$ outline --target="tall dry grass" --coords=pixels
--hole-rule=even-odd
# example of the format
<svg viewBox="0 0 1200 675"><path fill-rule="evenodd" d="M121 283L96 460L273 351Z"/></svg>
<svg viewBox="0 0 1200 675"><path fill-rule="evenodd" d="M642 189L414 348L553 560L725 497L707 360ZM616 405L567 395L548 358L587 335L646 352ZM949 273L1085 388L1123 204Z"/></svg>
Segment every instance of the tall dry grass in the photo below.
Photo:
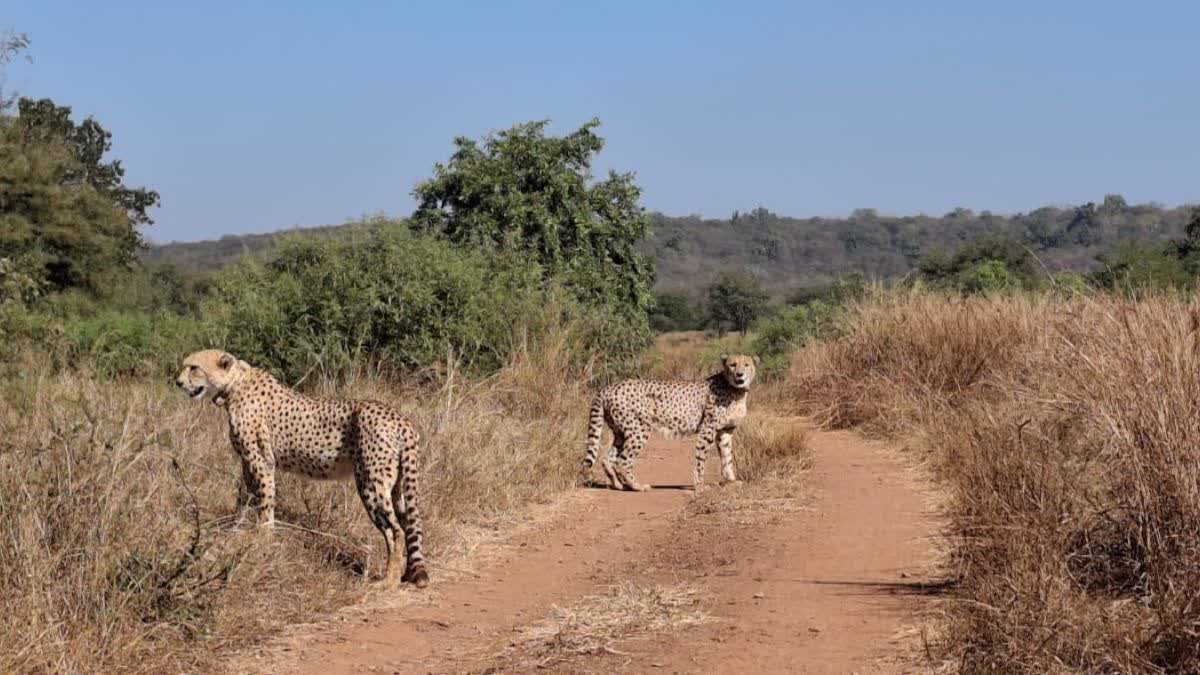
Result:
<svg viewBox="0 0 1200 675"><path fill-rule="evenodd" d="M380 542L351 485L343 482L313 482L281 474L279 524L274 535L229 528L239 470L229 448L222 411L184 399L166 382L108 382L84 375L55 375L32 364L22 378L0 382L0 613L0 672L179 672L211 669L225 652L267 637L288 623L309 620L359 599L372 588L360 574L379 562ZM321 393L382 400L398 405L423 430L423 499L435 578L462 560L483 533L509 525L523 506L546 499L573 485L588 403L587 374L571 366L572 340L565 332L518 353L498 374L485 380L466 380L451 372L436 385L409 386L368 378L338 387L323 385Z"/></svg>
<svg viewBox="0 0 1200 675"><path fill-rule="evenodd" d="M964 672L1066 672L1157 673L1200 671L1200 307L1164 296L1135 302L1107 297L1060 301L1019 298L961 301L916 294L897 294L853 311L844 338L805 350L792 363L794 398L830 426L858 426L879 434L920 436L949 492L950 569L958 582L945 606L948 623L941 654Z"/></svg>

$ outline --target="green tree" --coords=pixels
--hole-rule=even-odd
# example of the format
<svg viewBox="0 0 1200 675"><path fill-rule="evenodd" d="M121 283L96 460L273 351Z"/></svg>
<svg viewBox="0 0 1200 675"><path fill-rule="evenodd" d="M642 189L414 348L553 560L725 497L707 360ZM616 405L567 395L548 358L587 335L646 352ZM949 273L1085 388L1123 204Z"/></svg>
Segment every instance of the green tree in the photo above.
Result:
<svg viewBox="0 0 1200 675"><path fill-rule="evenodd" d="M1103 214L1118 216L1124 213L1128 208L1128 203L1122 195L1110 193L1105 195L1100 210Z"/></svg>
<svg viewBox="0 0 1200 675"><path fill-rule="evenodd" d="M636 247L649 234L649 219L640 204L641 191L631 173L610 172L604 180L593 180L590 165L605 143L595 132L600 122L594 119L564 137L546 135L547 120L525 123L486 137L481 143L461 136L454 141L455 151L448 163L435 165L433 177L419 184L413 191L419 205L411 219L415 228L440 234L455 243L521 251L543 266L549 276L561 278L584 301L627 308L631 318L644 324L654 301L650 290L654 279L652 264Z"/></svg>
<svg viewBox="0 0 1200 675"><path fill-rule="evenodd" d="M841 306L865 296L868 290L868 283L866 277L860 272L852 272L827 283L802 286L791 293L787 298L787 305L806 305L818 302L833 306Z"/></svg>
<svg viewBox="0 0 1200 675"><path fill-rule="evenodd" d="M723 333L727 326L745 335L755 320L760 316L767 305L769 297L756 279L748 274L739 272L725 272L712 284L708 287L706 291L708 319L709 324Z"/></svg>
<svg viewBox="0 0 1200 675"><path fill-rule="evenodd" d="M692 330L698 328L701 323L701 314L689 295L684 291L663 291L655 294L655 307L650 316L650 326L656 333Z"/></svg>
<svg viewBox="0 0 1200 675"><path fill-rule="evenodd" d="M1200 207L1195 207L1192 211L1185 227L1184 237L1169 243L1164 250L1166 254L1176 258L1180 263L1184 271L1193 276L1200 274Z"/></svg>
<svg viewBox="0 0 1200 675"><path fill-rule="evenodd" d="M70 118L70 109L47 100L19 99L17 117L0 117L0 198L0 256L43 270L44 280L57 289L80 287L95 291L113 289L115 276L132 267L143 242L137 227L151 223L146 210L159 202L157 192L124 186L121 162L103 160L111 146L111 134L90 118L77 125Z"/></svg>
<svg viewBox="0 0 1200 675"><path fill-rule="evenodd" d="M1089 202L1076 208L1065 230L1068 240L1083 246L1089 246L1097 243L1101 240L1100 224L1097 217L1097 210L1094 203Z"/></svg>

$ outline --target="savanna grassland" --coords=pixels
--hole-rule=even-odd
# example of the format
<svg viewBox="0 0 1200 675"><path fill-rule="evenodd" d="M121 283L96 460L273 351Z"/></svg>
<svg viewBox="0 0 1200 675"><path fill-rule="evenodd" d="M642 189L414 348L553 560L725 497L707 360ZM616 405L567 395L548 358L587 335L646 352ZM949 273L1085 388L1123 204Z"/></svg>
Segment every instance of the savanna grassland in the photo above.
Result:
<svg viewBox="0 0 1200 675"><path fill-rule="evenodd" d="M770 481L802 481L814 462L798 414L826 429L848 429L902 443L943 493L943 577L920 665L967 673L1200 673L1200 303L1200 208L1130 204L1114 193L1095 203L1006 215L957 209L940 217L883 215L866 208L839 219L793 219L759 208L721 220L646 213L633 172L592 173L604 143L597 119L555 136L543 119L452 144L450 156L412 190L413 212L314 232L152 248L148 244L159 193L127 183L106 128L61 104L0 93L0 615L0 672L212 671L230 654L270 639L288 625L323 619L372 595L380 542L350 484L281 479L278 527L273 534L232 526L237 477L221 410L183 397L170 383L182 356L199 348L223 348L308 394L378 399L399 406L422 430L422 492L434 582L470 569L481 542L500 537L532 509L574 490L589 399L597 386L634 374L695 379L713 373L722 351L747 351L761 358L754 416L743 431L739 462L751 494ZM617 639L625 610L637 631L656 624L651 598L666 599L682 624L700 625L690 591L666 595L588 595L588 604L615 610L572 646L581 655ZM29 48L26 36L0 32L0 67ZM710 497L695 503L716 513L731 506Z"/></svg>
<svg viewBox="0 0 1200 675"><path fill-rule="evenodd" d="M1067 672L1158 673L1193 672L1200 668L1200 461L1196 440L1200 437L1200 309L1187 294L1152 294L1135 299L1106 295L1001 297L961 299L916 292L887 293L848 311L840 337L801 350L793 357L789 379L797 402L826 428L853 428L905 442L929 468L946 493L945 524L947 593L940 604L933 660L956 672Z"/></svg>

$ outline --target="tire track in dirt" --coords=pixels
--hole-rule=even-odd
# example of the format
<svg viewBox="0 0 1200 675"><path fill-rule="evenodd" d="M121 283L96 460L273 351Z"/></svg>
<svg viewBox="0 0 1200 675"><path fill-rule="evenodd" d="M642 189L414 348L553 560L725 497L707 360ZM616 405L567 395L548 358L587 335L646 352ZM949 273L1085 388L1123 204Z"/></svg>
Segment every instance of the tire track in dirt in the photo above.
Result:
<svg viewBox="0 0 1200 675"><path fill-rule="evenodd" d="M811 673L896 672L900 666L885 659L898 648L891 642L920 605L932 556L933 525L904 468L881 447L846 432L815 432L809 437L816 465L800 478L806 508L778 510L778 495L753 494L758 485L726 486L717 494L744 503L733 513L690 504L690 442L654 440L639 463L639 475L657 489L639 494L593 489L572 496L560 515L543 525L515 533L498 561L464 580L436 579L426 594L411 594L413 602L328 623L272 646L258 660L233 666L235 670L333 675L340 673L515 672L524 669L501 654L519 629L539 621L551 610L623 580L646 584L688 582L705 589L703 607L717 621L632 641L608 653L561 659L543 672L790 672Z"/></svg>

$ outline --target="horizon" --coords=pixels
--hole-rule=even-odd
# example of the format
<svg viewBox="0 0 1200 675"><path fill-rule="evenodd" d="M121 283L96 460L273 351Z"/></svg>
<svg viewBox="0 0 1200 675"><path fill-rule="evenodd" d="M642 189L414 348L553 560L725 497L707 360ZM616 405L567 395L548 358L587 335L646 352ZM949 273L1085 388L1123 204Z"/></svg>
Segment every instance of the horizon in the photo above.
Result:
<svg viewBox="0 0 1200 675"><path fill-rule="evenodd" d="M391 220L407 221L410 215L379 214L370 214L338 223L287 226L273 229L219 234L201 239L160 241L150 236L145 237L146 244L152 247L215 241L227 237L254 236L266 236L297 231L348 226L363 223L367 218L381 217ZM989 209L976 209L963 205L977 216L985 213L1004 218L1014 218L1043 208L1070 209L1091 202L1099 206L1104 196L1099 199L1086 200L1080 203L1061 203L1045 204L1020 211L1002 212ZM832 220L847 220L852 217L854 211L842 214L793 215L779 212L765 206L761 206L780 218L802 221L815 219ZM1200 208L1200 202L1184 202L1176 204L1165 204L1157 202L1129 202L1129 208L1146 207L1166 210ZM710 216L697 213L673 214L647 209L647 215L657 215L670 219L699 218L703 220L729 220L733 212L726 216ZM892 213L866 207L860 207L876 211L877 218L886 219L899 219L912 217L943 218L949 214L934 214L922 212L902 213ZM745 214L760 206L749 209L734 209L740 214Z"/></svg>
<svg viewBox="0 0 1200 675"><path fill-rule="evenodd" d="M11 63L5 90L70 106L76 120L92 115L113 134L113 153L127 169L127 183L159 190L163 198L144 237L161 244L343 224L371 213L406 218L412 210L411 188L450 156L454 136L479 137L527 120L550 118L552 134L566 133L596 115L606 146L593 170L634 171L648 212L717 219L760 205L788 218L841 218L862 207L881 213L938 216L959 207L1008 215L1048 206L1076 205L1120 193L1130 204L1189 205L1197 202L1193 166L1200 149L1191 114L1200 104L1190 79L1200 62L1189 28L1200 18L1200 7L1175 1L1148 8L1078 2L972 7L943 3L901 8L878 2L832 8L767 1L738 9L705 3L681 10L623 2L589 9L530 1L501 9L471 2L423 8L207 5L203 11L144 3L76 7L18 0L0 25L30 35L32 63Z"/></svg>

